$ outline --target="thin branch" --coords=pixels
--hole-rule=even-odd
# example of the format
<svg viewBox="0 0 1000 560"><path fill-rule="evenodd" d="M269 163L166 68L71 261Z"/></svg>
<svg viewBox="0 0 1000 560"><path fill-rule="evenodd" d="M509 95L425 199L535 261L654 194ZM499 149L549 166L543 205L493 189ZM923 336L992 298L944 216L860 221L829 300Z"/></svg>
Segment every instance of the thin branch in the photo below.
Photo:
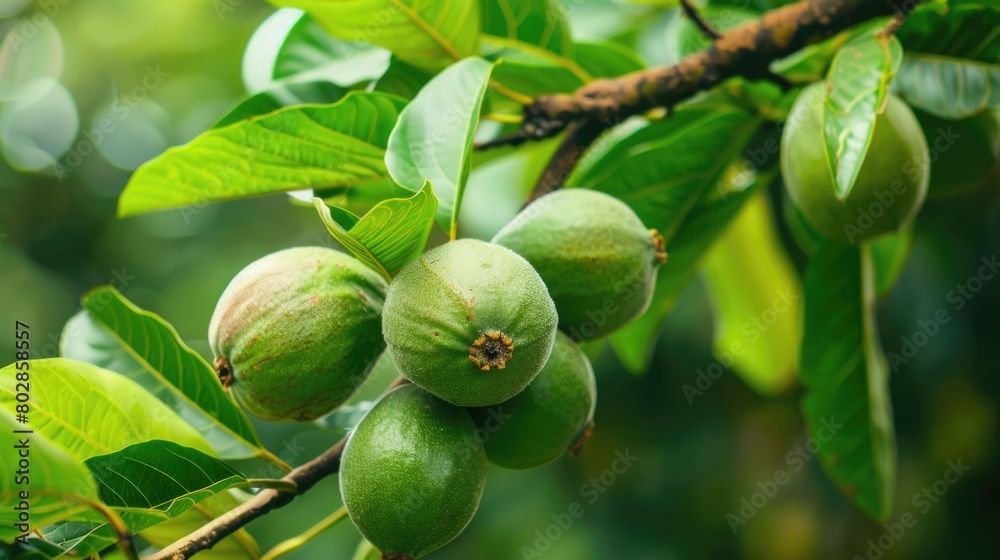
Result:
<svg viewBox="0 0 1000 560"><path fill-rule="evenodd" d="M526 205L540 197L556 190L562 185L584 152L605 129L604 123L585 121L579 121L570 125L565 137L546 167L529 196Z"/></svg>
<svg viewBox="0 0 1000 560"><path fill-rule="evenodd" d="M701 14L699 10L694 5L691 0L681 0L682 9L685 14L698 28L705 36L712 40L715 40L721 37L721 33L714 28Z"/></svg>
<svg viewBox="0 0 1000 560"><path fill-rule="evenodd" d="M581 122L613 124L655 108L670 108L701 91L707 90L732 77L772 80L787 89L790 85L786 79L773 73L769 68L771 62L795 52L808 45L821 41L864 21L897 13L895 0L803 0L766 13L760 18L721 34L708 49L691 55L672 66L651 68L613 79L595 80L573 93L540 96L524 108L524 121L518 133L482 144L482 149L503 145L516 145L557 135L575 123ZM567 136L571 144L564 144L540 182L533 197L560 187L557 177L566 177L577 160L560 157L570 153L582 153L590 143L577 141L597 138L594 134ZM913 0L918 4L927 0Z"/></svg>
<svg viewBox="0 0 1000 560"><path fill-rule="evenodd" d="M144 558L146 560L186 560L196 553L210 548L245 525L275 509L285 506L293 500L296 495L306 492L322 479L339 471L341 457L348 438L345 437L317 458L295 469L282 479L297 484L298 493L289 493L271 489L264 490L242 504L218 517L187 536L160 551ZM386 390L386 392L408 382L405 378L399 376Z"/></svg>

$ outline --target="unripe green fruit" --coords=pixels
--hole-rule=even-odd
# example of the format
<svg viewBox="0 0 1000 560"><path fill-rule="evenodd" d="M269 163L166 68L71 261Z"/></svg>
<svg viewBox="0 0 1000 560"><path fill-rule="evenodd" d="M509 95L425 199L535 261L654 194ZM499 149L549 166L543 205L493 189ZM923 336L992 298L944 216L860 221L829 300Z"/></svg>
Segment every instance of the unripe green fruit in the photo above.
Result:
<svg viewBox="0 0 1000 560"><path fill-rule="evenodd" d="M927 142L913 113L906 104L894 95L889 94L884 111L876 117L871 143L854 185L845 200L838 200L823 144L822 108L825 82L817 82L805 88L794 104L782 134L781 147L781 169L786 189L791 199L815 229L828 238L840 242L857 244L900 229L913 219L926 197L929 174L929 156Z"/></svg>
<svg viewBox="0 0 1000 560"><path fill-rule="evenodd" d="M916 115L933 151L933 160L930 171L929 195L933 197L957 194L981 184L1000 161L1000 124L992 110L984 110L975 116L960 120L947 120L917 110Z"/></svg>
<svg viewBox="0 0 1000 560"><path fill-rule="evenodd" d="M345 506L352 521L364 537L381 551L386 558L419 558L445 545L461 533L476 512L485 485L486 459L482 445L475 435L475 425L466 410L447 403L408 383L386 394L356 427L344 450L340 470L340 487Z"/></svg>
<svg viewBox="0 0 1000 560"><path fill-rule="evenodd" d="M478 240L461 240L451 242L427 252L403 268L389 287L383 312L383 333L393 360L400 372L414 383L447 401L462 406L487 406L505 401L523 390L543 367L551 351L557 324L556 310L542 280L527 261L505 248Z"/></svg>
<svg viewBox="0 0 1000 560"><path fill-rule="evenodd" d="M546 195L528 206L494 237L493 242L505 246L527 259L543 279L558 310L560 328L575 340L588 340L605 337L629 323L645 311L652 298L658 266L666 260L662 238L656 230L647 229L628 206L610 195L587 189L566 189Z"/></svg>
<svg viewBox="0 0 1000 560"><path fill-rule="evenodd" d="M497 466L512 469L530 469L550 463L569 451L575 452L588 436L593 424L593 415L596 403L596 385L593 370L587 357L565 334L559 333L548 361L540 373L524 391L504 403L490 407L470 409L481 433L485 433L485 446L488 459Z"/></svg>
<svg viewBox="0 0 1000 560"><path fill-rule="evenodd" d="M327 248L305 247L284 250L265 256L246 267L232 280L220 299L211 320L208 339L215 356L215 368L223 385L241 406L261 419L273 421L306 421L322 416L344 402L366 377L385 346L381 334L380 316L387 286L383 279L354 258Z"/></svg>

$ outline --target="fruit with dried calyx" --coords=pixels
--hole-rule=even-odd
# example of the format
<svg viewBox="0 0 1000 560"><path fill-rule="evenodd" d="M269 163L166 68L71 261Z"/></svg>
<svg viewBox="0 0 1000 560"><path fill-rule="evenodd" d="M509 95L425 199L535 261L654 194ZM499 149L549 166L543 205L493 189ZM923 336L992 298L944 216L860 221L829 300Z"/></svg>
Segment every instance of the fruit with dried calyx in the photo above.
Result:
<svg viewBox="0 0 1000 560"><path fill-rule="evenodd" d="M383 334L394 362L402 374L414 383L448 402L462 406L486 406L503 402L523 390L543 367L551 350L557 326L556 310L543 282L528 262L509 250L497 245L475 240L457 240L433 249L401 269L389 288L383 311Z"/></svg>
<svg viewBox="0 0 1000 560"><path fill-rule="evenodd" d="M641 315L651 303L658 267L666 261L663 239L656 230L647 229L633 210L613 196L587 189L566 189L546 195L529 205L493 238L493 242L511 249L529 261L543 279L558 310L560 328L575 340L590 340L608 336Z"/></svg>
<svg viewBox="0 0 1000 560"><path fill-rule="evenodd" d="M825 237L839 242L857 244L900 229L913 219L926 197L929 177L929 155L927 143L916 117L906 104L894 95L889 94L882 112L876 116L870 145L853 186L844 200L838 200L823 141L823 101L825 82L817 82L804 89L795 102L782 134L780 155L781 171L789 197L811 225Z"/></svg>
<svg viewBox="0 0 1000 560"><path fill-rule="evenodd" d="M530 469L550 463L569 451L575 453L590 434L593 424L593 416L596 403L596 385L592 367L587 357L567 335L559 333L548 361L540 373L525 390L511 399L495 406L469 409L479 427L480 439L484 440L487 457L495 465L511 469Z"/></svg>
<svg viewBox="0 0 1000 560"><path fill-rule="evenodd" d="M232 280L219 300L210 324L209 339L215 358L215 369L224 387L243 408L262 419L273 421L308 421L323 415L344 402L366 377L385 346L381 336L381 311L387 286L381 277L352 257L330 249L318 247L303 247L284 250L265 256L246 267Z"/></svg>
<svg viewBox="0 0 1000 560"><path fill-rule="evenodd" d="M340 487L345 506L352 521L364 537L382 552L384 558L414 559L419 558L447 544L462 532L476 512L485 485L486 459L482 444L475 436L475 424L465 409L449 404L410 383L393 390L382 397L354 430L343 453L340 471Z"/></svg>

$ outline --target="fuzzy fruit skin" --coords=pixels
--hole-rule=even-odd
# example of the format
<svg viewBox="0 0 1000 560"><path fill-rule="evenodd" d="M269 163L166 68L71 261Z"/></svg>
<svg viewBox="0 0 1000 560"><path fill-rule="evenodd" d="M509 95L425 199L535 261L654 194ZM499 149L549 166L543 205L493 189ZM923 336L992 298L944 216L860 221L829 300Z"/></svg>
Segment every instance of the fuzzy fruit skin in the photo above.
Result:
<svg viewBox="0 0 1000 560"><path fill-rule="evenodd" d="M503 402L523 390L544 366L552 347L557 325L556 309L541 279L528 262L508 249L478 240L465 239L451 242L427 252L400 270L388 291L383 312L383 332L389 352L400 372L414 383L446 401L461 406L487 406ZM484 370L469 357L474 345L484 339L483 333L500 333L514 347L505 365Z"/></svg>
<svg viewBox="0 0 1000 560"><path fill-rule="evenodd" d="M476 512L485 485L486 459L483 447L475 435L475 425L466 410L447 403L410 383L387 393L355 428L344 450L340 471L340 487L345 506L352 521L364 537L390 558L419 558L445 545L461 533Z"/></svg>
<svg viewBox="0 0 1000 560"><path fill-rule="evenodd" d="M532 383L522 392L506 402L490 407L469 409L481 432L485 434L485 447L488 460L498 466L510 469L531 469L553 462L580 443L591 426L596 403L596 383L592 367L587 357L567 335L559 333L548 362Z"/></svg>
<svg viewBox="0 0 1000 560"><path fill-rule="evenodd" d="M575 340L590 340L606 337L638 317L647 309L652 297L658 268L664 261L662 238L654 231L646 228L632 209L611 195L587 189L565 189L543 196L527 207L493 238L493 242L511 249L529 261L545 282L558 311L561 329Z"/></svg>
<svg viewBox="0 0 1000 560"><path fill-rule="evenodd" d="M344 402L367 376L385 346L381 336L381 311L387 286L385 281L354 258L334 250L320 247L300 247L272 253L250 264L233 279L219 300L210 324L209 341L216 358L216 368L222 380L230 372L227 389L242 407L262 419L272 421L308 421L323 415Z"/></svg>
<svg viewBox="0 0 1000 560"><path fill-rule="evenodd" d="M913 219L926 197L929 179L929 153L926 139L914 114L906 104L894 95L889 94L884 112L876 117L874 132L870 147L854 185L844 201L837 200L822 141L822 98L826 82L817 82L805 88L794 104L782 134L780 163L786 190L793 202L815 229L828 238L842 243L857 244L900 229Z"/></svg>

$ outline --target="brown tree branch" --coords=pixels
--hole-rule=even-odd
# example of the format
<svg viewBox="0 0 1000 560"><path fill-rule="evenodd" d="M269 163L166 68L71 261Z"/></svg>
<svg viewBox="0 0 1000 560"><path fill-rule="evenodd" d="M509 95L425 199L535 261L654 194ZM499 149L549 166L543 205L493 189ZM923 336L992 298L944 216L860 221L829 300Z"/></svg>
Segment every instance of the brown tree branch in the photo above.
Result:
<svg viewBox="0 0 1000 560"><path fill-rule="evenodd" d="M297 484L297 493L289 493L270 489L262 491L246 502L213 520L187 536L158 552L144 558L144 560L186 560L198 552L208 549L249 523L273 510L288 504L298 495L307 491L322 479L339 471L341 458L348 438L345 437L317 458L295 469L281 479ZM386 390L386 392L408 382L405 378L399 376Z"/></svg>
<svg viewBox="0 0 1000 560"><path fill-rule="evenodd" d="M574 123L586 122L592 125L574 127L574 130L587 130L588 134L569 134L537 184L530 198L536 198L561 186L560 177L564 179L577 161L567 154L582 154L597 135L592 133L597 123L616 123L658 107L670 108L700 91L709 89L732 77L772 80L787 88L789 83L769 70L770 63L795 52L808 45L824 40L856 24L879 17L902 13L925 0L803 0L766 13L760 18L721 34L708 49L691 55L672 66L651 68L613 79L602 79L589 83L573 93L540 96L524 108L524 119L521 129L514 135L489 142L484 147L519 143L555 136Z"/></svg>

